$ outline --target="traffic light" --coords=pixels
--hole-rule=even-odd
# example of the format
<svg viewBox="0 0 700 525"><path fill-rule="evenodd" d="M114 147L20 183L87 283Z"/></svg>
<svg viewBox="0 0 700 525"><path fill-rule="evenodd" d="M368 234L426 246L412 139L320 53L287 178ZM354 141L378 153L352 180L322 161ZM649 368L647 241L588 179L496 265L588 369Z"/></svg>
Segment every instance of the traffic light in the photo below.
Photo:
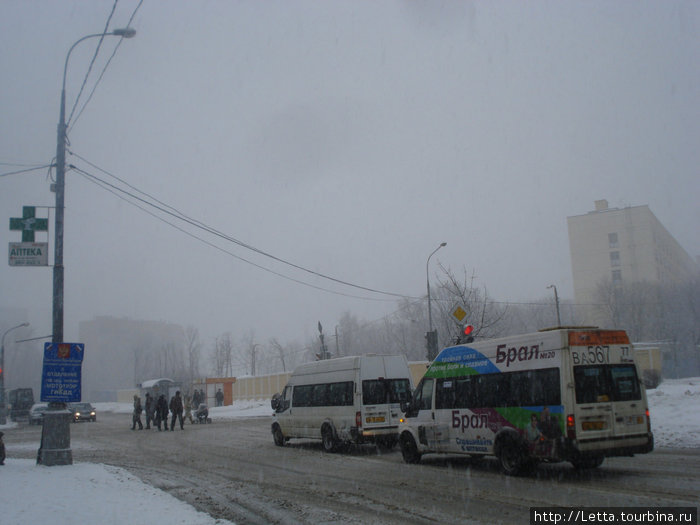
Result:
<svg viewBox="0 0 700 525"><path fill-rule="evenodd" d="M473 325L469 324L465 324L467 325L464 325L461 338L460 338L462 343L469 343L474 341L474 337L473 335L474 329Z"/></svg>

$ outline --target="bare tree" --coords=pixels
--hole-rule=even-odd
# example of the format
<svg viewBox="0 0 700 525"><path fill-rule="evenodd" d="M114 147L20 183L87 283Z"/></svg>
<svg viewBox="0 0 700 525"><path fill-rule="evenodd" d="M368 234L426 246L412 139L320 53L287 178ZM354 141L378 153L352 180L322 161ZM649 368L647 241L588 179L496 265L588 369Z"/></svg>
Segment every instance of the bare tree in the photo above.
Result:
<svg viewBox="0 0 700 525"><path fill-rule="evenodd" d="M213 352L211 356L211 361L214 373L216 377L225 377L232 374L232 362L233 344L231 334L227 332L216 339Z"/></svg>
<svg viewBox="0 0 700 525"><path fill-rule="evenodd" d="M200 377L200 372L199 368L201 353L201 346L199 340L199 334L198 330L192 326L188 326L185 330L185 350L187 358L188 372L189 372L187 390L191 390L194 379Z"/></svg>
<svg viewBox="0 0 700 525"><path fill-rule="evenodd" d="M462 328L457 320L450 315L454 306L459 305L466 311L466 323L474 325L474 336L482 338L496 337L503 334L507 327L505 320L507 312L507 308L494 302L489 296L486 288L482 291L474 286L475 276L473 271L470 276L465 267L462 271L462 275L458 277L453 271L439 264L444 276L438 278L438 288L436 292L436 302L438 306L438 324L441 328L441 337L443 344L457 335Z"/></svg>

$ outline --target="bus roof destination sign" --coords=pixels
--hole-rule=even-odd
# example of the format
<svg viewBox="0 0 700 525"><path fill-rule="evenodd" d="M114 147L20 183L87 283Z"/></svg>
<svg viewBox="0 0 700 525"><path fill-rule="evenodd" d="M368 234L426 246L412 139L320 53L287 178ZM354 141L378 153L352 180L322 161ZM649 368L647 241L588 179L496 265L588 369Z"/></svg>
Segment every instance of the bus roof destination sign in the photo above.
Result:
<svg viewBox="0 0 700 525"><path fill-rule="evenodd" d="M41 402L48 402L67 403L81 401L81 369L84 353L84 343L45 343L44 350L43 368L41 390Z"/></svg>

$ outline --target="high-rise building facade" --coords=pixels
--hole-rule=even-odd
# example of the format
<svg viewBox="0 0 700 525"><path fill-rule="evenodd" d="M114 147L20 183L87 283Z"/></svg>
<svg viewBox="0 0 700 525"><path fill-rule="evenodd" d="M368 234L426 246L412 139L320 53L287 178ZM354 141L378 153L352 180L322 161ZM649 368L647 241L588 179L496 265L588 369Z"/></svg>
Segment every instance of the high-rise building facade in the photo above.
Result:
<svg viewBox="0 0 700 525"><path fill-rule="evenodd" d="M597 290L600 284L607 283L614 285L637 282L670 283L681 282L696 275L699 268L692 258L658 220L647 205L618 208L609 208L606 200L595 201L595 210L583 215L567 217L572 267L575 302L580 305L595 304L597 300Z"/></svg>

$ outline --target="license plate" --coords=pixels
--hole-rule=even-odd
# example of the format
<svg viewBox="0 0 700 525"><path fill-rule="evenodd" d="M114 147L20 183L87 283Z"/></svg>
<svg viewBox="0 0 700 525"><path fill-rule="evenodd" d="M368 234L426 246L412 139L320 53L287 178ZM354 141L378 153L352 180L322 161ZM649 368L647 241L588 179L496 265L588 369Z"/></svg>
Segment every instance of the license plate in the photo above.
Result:
<svg viewBox="0 0 700 525"><path fill-rule="evenodd" d="M625 420L626 425L638 425L643 423L643 417L641 416L628 416Z"/></svg>
<svg viewBox="0 0 700 525"><path fill-rule="evenodd" d="M383 416L376 416L372 417L367 417L366 419L366 423L381 423L385 422L385 417Z"/></svg>
<svg viewBox="0 0 700 525"><path fill-rule="evenodd" d="M584 421L582 424L582 428L584 431L603 430L607 427L604 421Z"/></svg>

